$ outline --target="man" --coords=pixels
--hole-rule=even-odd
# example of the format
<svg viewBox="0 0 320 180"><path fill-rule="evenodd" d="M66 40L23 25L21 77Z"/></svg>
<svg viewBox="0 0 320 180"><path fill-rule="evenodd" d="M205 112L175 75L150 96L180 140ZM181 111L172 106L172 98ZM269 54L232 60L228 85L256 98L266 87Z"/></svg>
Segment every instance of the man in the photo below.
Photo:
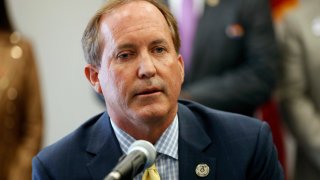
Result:
<svg viewBox="0 0 320 180"><path fill-rule="evenodd" d="M85 68L85 73L87 78L97 92L102 93L105 99L107 111L94 117L83 125L77 130L63 139L39 153L33 160L33 179L101 179L108 174L117 163L119 158L135 140L146 140L154 144L158 154L156 160L155 165L162 179L196 179L201 177L205 179L283 179L281 170L273 144L269 128L265 123L243 116L216 111L190 101L182 101L178 103L178 99L184 77L184 67L183 58L178 53L180 42L175 19L165 6L155 0L111 0L95 15L88 25L83 38L83 46L88 64ZM143 171L134 178L141 179Z"/></svg>

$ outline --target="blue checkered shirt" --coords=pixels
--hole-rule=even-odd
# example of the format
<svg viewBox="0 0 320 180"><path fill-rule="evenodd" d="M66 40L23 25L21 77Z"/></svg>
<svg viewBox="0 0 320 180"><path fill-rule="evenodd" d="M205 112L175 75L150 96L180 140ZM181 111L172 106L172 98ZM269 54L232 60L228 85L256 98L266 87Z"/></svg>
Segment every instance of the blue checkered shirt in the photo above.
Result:
<svg viewBox="0 0 320 180"><path fill-rule="evenodd" d="M178 152L178 116L176 115L172 123L161 136L154 146L155 146L157 153L157 157L155 163L161 179L166 180L175 180L179 179ZM130 146L135 140L134 138L122 130L114 124L111 119L111 123L121 148L123 152L127 154L127 152ZM143 172L140 172L133 180L141 180L142 178Z"/></svg>

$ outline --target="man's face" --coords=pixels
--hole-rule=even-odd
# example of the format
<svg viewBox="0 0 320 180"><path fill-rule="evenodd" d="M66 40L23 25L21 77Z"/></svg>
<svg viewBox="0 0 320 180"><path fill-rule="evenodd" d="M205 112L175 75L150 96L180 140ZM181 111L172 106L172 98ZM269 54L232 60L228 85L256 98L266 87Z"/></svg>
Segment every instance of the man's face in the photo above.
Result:
<svg viewBox="0 0 320 180"><path fill-rule="evenodd" d="M101 32L104 39L104 48L102 54L101 68L99 70L98 78L106 103L108 112L113 119L121 122L129 120L129 124L150 123L161 120L165 120L169 116L176 113L177 109L177 102L184 76L182 58L176 54L170 33L169 28L162 14L156 7L149 3L144 1L135 1L117 8L110 14L104 15L101 20Z"/></svg>

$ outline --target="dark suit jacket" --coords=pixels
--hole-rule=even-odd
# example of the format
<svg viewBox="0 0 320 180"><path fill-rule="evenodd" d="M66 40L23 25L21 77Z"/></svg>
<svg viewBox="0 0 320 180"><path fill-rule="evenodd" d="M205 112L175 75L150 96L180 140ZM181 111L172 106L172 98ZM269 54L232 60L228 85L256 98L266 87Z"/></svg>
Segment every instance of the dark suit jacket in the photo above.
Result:
<svg viewBox="0 0 320 180"><path fill-rule="evenodd" d="M231 180L243 179L262 180L278 180L283 179L282 171L277 158L277 154L272 142L270 130L266 123L247 117L213 110L192 102L182 101L179 105L178 115L179 119L179 175L181 180L198 179L195 172L196 166L201 163L207 164L210 168L210 174L204 179ZM109 117L107 113L103 113L92 118L78 129L58 142L42 150L33 160L33 180L39 179L43 180L50 179L64 180L81 179L90 179L101 180L116 165L119 158L122 154L121 150L110 123Z"/></svg>
<svg viewBox="0 0 320 180"><path fill-rule="evenodd" d="M278 54L269 5L269 0L220 0L218 6L211 6L206 3L203 14L199 20L193 47L192 56L191 72L186 72L186 79L183 90L189 93L194 100L212 108L239 113L252 116L255 110L268 99L272 93L275 84L276 76L275 68L278 58Z"/></svg>

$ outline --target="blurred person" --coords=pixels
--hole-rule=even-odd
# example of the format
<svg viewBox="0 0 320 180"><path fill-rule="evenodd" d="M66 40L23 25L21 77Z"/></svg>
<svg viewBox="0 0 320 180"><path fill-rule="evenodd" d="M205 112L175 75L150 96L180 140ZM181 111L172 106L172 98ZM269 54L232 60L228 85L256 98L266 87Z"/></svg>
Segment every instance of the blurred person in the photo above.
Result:
<svg viewBox="0 0 320 180"><path fill-rule="evenodd" d="M246 116L214 110L194 102L183 100L178 100L184 78L184 64L183 57L179 54L180 40L176 21L168 9L163 4L156 0L110 0L93 17L87 26L82 39L83 47L87 63L85 67L85 75L92 86L98 93L102 93L106 104L106 111L93 117L73 132L57 142L42 150L33 160L33 180L42 179L101 179L110 172L117 163L121 155L126 154L130 145L137 140L147 140L155 146L158 155L155 162L155 167L159 170L154 172L163 179L181 179L185 180L201 178L206 179L248 179L257 180L261 179L283 180L283 174L272 140L271 133L267 123ZM143 171L133 179L141 179Z"/></svg>
<svg viewBox="0 0 320 180"><path fill-rule="evenodd" d="M41 145L42 135L43 118L39 83L34 56L32 50L30 43L14 30L9 19L6 7L5 0L1 0L0 3L0 180L26 180L31 179L31 162L32 158L39 150Z"/></svg>
<svg viewBox="0 0 320 180"><path fill-rule="evenodd" d="M212 108L253 116L258 107L259 107L269 99L274 90L276 77L276 64L278 60L278 55L277 46L274 33L270 6L268 0L247 1L243 0L234 1L228 0L166 0L178 20L182 37L182 44L181 53L187 58L186 63L186 77L182 92L181 97L193 100L199 102ZM185 13L183 8L189 1L193 6ZM188 25L188 23L193 23L193 25Z"/></svg>
<svg viewBox="0 0 320 180"><path fill-rule="evenodd" d="M283 55L283 60L281 66L281 74L279 84L279 96L280 106L283 118L296 141L297 145L296 160L294 172L294 179L299 180L316 180L320 179L320 78L320 14L320 0L305 0L300 2L296 9L289 11L280 24L279 38Z"/></svg>

